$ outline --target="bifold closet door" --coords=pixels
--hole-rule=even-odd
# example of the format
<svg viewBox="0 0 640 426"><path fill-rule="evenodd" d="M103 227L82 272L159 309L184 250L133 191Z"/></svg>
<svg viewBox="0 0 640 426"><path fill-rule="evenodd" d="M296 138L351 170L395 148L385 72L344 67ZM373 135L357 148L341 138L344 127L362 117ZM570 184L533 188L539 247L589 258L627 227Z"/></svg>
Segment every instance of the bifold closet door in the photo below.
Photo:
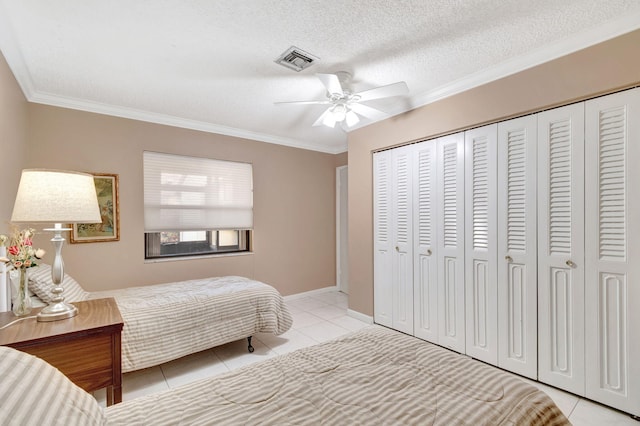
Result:
<svg viewBox="0 0 640 426"><path fill-rule="evenodd" d="M394 245L392 252L392 297L393 301L392 318L392 328L413 335L413 199L413 146L409 145L391 150L391 164L392 168L391 185L391 202L393 239Z"/></svg>
<svg viewBox="0 0 640 426"><path fill-rule="evenodd" d="M438 158L437 185L438 210L437 217L438 228L437 241L438 309L439 344L465 354L465 328L464 253L464 132L437 139L437 154Z"/></svg>
<svg viewBox="0 0 640 426"><path fill-rule="evenodd" d="M381 151L373 154L373 187L374 257L374 319L375 323L392 328L392 310L393 306L392 295L392 253L393 247L392 242L391 201L391 151Z"/></svg>
<svg viewBox="0 0 640 426"><path fill-rule="evenodd" d="M465 132L465 257L465 294L466 354L490 364L497 365L498 357L497 262L497 167L497 123Z"/></svg>
<svg viewBox="0 0 640 426"><path fill-rule="evenodd" d="M412 163L411 146L374 153L374 318L377 323L413 335L413 286L412 211L413 207L412 190Z"/></svg>
<svg viewBox="0 0 640 426"><path fill-rule="evenodd" d="M414 285L414 336L438 344L438 285L436 248L438 223L436 217L438 207L436 178L437 168L437 161L436 141L427 141L414 145Z"/></svg>
<svg viewBox="0 0 640 426"><path fill-rule="evenodd" d="M498 124L498 215L498 253L497 257L498 269L498 366L505 369L533 379L537 379L537 256L536 166L537 120L535 114L503 122Z"/></svg>
<svg viewBox="0 0 640 426"><path fill-rule="evenodd" d="M587 397L636 415L640 415L640 291L640 161L640 88L586 101L585 203L586 215L585 325L586 329L586 393Z"/></svg>
<svg viewBox="0 0 640 426"><path fill-rule="evenodd" d="M584 266L584 103L579 103L543 112L538 114L538 274L538 306L539 380L579 395L585 394Z"/></svg>

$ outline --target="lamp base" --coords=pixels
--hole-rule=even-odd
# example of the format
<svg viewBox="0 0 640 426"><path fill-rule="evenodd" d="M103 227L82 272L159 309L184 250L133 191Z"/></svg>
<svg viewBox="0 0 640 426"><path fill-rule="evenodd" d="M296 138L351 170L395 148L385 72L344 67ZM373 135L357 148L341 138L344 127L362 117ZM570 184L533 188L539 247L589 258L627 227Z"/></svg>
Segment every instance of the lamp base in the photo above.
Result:
<svg viewBox="0 0 640 426"><path fill-rule="evenodd" d="M77 315L78 309L74 305L66 303L62 301L60 302L53 302L44 308L38 313L37 318L37 322L47 322L60 320L64 319L71 318Z"/></svg>

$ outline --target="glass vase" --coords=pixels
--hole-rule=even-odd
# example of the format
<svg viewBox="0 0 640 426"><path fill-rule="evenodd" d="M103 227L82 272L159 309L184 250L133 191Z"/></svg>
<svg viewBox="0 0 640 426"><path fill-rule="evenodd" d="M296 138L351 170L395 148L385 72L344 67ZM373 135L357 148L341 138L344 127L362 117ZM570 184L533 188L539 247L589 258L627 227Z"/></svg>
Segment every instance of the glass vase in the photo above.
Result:
<svg viewBox="0 0 640 426"><path fill-rule="evenodd" d="M17 316L24 316L29 314L32 309L32 302L29 296L28 285L28 268L19 268L16 270L12 271L12 280L14 280L13 286L14 292L12 312Z"/></svg>

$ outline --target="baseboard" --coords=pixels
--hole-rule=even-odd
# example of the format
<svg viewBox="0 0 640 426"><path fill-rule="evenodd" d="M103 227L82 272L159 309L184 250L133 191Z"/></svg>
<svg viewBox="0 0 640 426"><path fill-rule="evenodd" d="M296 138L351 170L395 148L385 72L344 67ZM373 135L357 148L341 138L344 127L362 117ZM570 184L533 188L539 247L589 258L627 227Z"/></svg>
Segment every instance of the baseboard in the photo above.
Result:
<svg viewBox="0 0 640 426"><path fill-rule="evenodd" d="M332 292L338 291L337 286L333 285L335 286L331 286L313 290L305 292L288 295L283 297L285 301L298 299L315 295L323 293Z"/></svg>
<svg viewBox="0 0 640 426"><path fill-rule="evenodd" d="M373 324L373 317L368 315L366 315L354 310L349 309L348 308L347 313L348 316L366 323L369 324Z"/></svg>
<svg viewBox="0 0 640 426"><path fill-rule="evenodd" d="M288 295L283 297L285 301L288 301L302 298L320 294L324 293L331 292L339 291L337 286L330 286L305 292ZM369 324L373 324L373 317L359 312L351 309L347 309L347 314L348 316L366 323Z"/></svg>

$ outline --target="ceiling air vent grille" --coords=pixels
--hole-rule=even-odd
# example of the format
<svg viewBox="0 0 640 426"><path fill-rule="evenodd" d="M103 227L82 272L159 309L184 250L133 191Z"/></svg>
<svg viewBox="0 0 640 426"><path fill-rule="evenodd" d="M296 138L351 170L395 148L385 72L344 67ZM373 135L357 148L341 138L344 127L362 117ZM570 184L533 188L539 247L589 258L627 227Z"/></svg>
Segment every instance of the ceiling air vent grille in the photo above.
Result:
<svg viewBox="0 0 640 426"><path fill-rule="evenodd" d="M282 55L275 60L275 62L286 67L294 70L298 72L309 67L315 63L315 61L320 59L294 46L289 47Z"/></svg>

